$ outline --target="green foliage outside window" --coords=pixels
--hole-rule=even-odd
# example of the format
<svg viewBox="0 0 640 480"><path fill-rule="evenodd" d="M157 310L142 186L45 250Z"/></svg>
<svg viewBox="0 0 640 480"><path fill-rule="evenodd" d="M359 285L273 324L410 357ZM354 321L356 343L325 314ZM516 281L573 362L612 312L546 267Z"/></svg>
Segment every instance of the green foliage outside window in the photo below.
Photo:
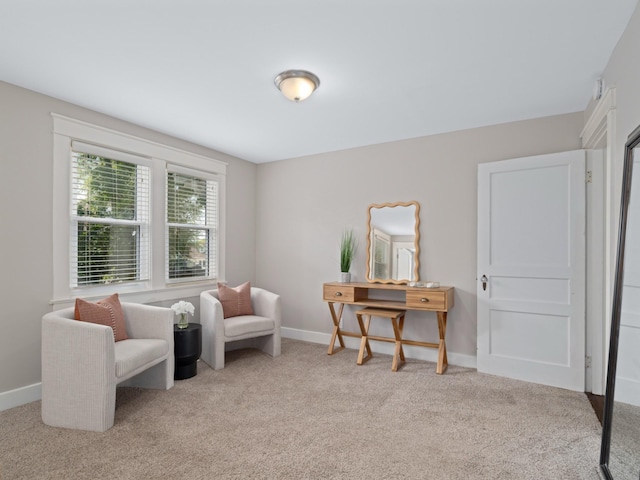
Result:
<svg viewBox="0 0 640 480"><path fill-rule="evenodd" d="M138 280L138 258L140 229L138 225L113 224L97 221L99 219L136 220L137 198L137 165L83 153L74 153L76 164L76 176L74 193L77 199L76 214L79 218L77 226L77 285L103 284Z"/></svg>
<svg viewBox="0 0 640 480"><path fill-rule="evenodd" d="M168 173L167 180L167 220L169 224L168 235L169 263L168 274L170 279L192 277L204 277L209 275L209 231L207 227L207 180L195 177L174 173Z"/></svg>
<svg viewBox="0 0 640 480"><path fill-rule="evenodd" d="M143 215L138 209L143 205L148 206L148 167L85 153L74 152L73 185L75 216L77 220L76 235L76 281L78 286L96 285L144 280L145 272L149 270L141 265L146 260L140 251L147 249L141 240L146 231L146 220L139 218ZM201 178L169 172L167 176L167 220L168 278L175 279L194 277L207 277L210 273L209 254L212 243L209 230L216 211L208 212L213 206L207 202L214 198L217 184Z"/></svg>

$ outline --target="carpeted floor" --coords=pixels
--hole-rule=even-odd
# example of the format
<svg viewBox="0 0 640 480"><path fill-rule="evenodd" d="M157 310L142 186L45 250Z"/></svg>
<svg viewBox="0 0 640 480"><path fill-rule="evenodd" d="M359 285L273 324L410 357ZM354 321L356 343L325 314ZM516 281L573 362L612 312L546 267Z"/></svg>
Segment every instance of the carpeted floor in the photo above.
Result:
<svg viewBox="0 0 640 480"><path fill-rule="evenodd" d="M596 479L601 428L585 394L480 374L470 369L450 366L445 375L436 376L434 364L411 360L396 373L391 372L391 357L378 354L362 367L355 364L357 352L349 349L328 357L325 346L283 339L282 356L273 359L254 349L228 352L226 369L215 372L200 361L197 377L179 382L169 392L126 388L118 389L115 426L103 434L45 427L40 418L40 401L0 413L0 476L1 480L38 479L344 479L563 479Z"/></svg>

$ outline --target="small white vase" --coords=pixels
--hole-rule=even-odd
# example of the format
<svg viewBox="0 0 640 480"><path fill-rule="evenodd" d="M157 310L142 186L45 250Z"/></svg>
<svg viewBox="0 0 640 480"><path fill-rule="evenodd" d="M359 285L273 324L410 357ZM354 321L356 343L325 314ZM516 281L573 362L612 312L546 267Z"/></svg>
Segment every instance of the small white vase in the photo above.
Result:
<svg viewBox="0 0 640 480"><path fill-rule="evenodd" d="M341 277L340 282L343 283L350 283L351 279L351 275L350 272L341 272Z"/></svg>

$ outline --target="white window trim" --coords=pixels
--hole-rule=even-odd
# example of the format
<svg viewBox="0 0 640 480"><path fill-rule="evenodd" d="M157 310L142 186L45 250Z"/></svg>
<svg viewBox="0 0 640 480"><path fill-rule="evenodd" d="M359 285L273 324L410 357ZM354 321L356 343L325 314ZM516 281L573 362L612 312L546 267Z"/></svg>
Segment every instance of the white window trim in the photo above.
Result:
<svg viewBox="0 0 640 480"><path fill-rule="evenodd" d="M146 200L141 203L145 206L141 211L138 207L136 218L132 220L120 220L109 218L91 219L74 214L77 207L71 200L70 243L71 249L77 248L77 238L74 238L78 223L88 220L99 223L112 224L136 225L141 228L140 233L145 239L138 256L140 279L135 281L128 281L125 288L136 289L130 286L135 283L139 285L137 289L145 288L150 280L150 267L151 244L150 239L151 235L150 226L151 200L150 179L152 168L152 162L149 158L122 152L118 150L109 149L73 140L71 145L72 153L77 152L104 157L148 168ZM73 292L89 291L94 292L99 286L97 285L71 287ZM74 268L73 262L70 261L70 284L77 284L77 268Z"/></svg>
<svg viewBox="0 0 640 480"><path fill-rule="evenodd" d="M51 302L55 308L65 308L79 295L89 299L98 298L116 291L127 301L146 303L199 295L203 288L225 279L225 233L226 163L221 161L99 126L51 112L53 120L53 295ZM69 247L70 243L70 215L71 149L73 140L149 158L152 164L151 177L151 268L150 281L127 284L76 289L70 287ZM196 170L214 175L219 183L219 212L218 279L212 280L167 284L164 274L164 245L166 170L169 164Z"/></svg>
<svg viewBox="0 0 640 480"><path fill-rule="evenodd" d="M170 164L165 170L164 183L164 203L166 208L167 201L168 189L167 181L168 173L175 173L198 178L218 183L217 187L216 204L218 204L221 200L220 188L221 176L202 171ZM165 213L164 224L164 243L165 267L164 274L165 282L169 285L182 284L199 280L190 278L182 279L171 279L167 278L168 269L166 263L168 261L169 247L168 234L169 224ZM193 227L202 228L215 235L215 247L214 251L209 253L209 260L210 262L212 252L216 259L216 269L219 273L219 268L220 250L219 246L222 235L222 231L218 222L214 225L208 224L205 226L201 225ZM180 225L180 227L185 227L188 225Z"/></svg>

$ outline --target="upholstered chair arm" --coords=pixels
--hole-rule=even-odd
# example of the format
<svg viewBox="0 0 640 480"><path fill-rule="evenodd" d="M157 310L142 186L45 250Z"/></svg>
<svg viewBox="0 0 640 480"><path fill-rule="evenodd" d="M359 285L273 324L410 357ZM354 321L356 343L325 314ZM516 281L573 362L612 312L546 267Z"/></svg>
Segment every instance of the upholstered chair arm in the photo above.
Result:
<svg viewBox="0 0 640 480"><path fill-rule="evenodd" d="M115 366L114 341L113 331L111 327L67 318L53 312L43 316L42 331L42 353L43 377L46 370L67 377L67 381L72 381L86 375L86 380L97 375L113 374Z"/></svg>
<svg viewBox="0 0 640 480"><path fill-rule="evenodd" d="M201 323L204 329L206 324L208 330L209 329L215 330L215 334L224 336L224 316L222 306L222 304L217 297L217 290L210 290L201 293L200 316Z"/></svg>
<svg viewBox="0 0 640 480"><path fill-rule="evenodd" d="M276 329L280 328L281 322L281 311L280 296L276 294L263 289L262 288L252 287L251 290L251 298L252 306L255 315L261 316L274 319Z"/></svg>
<svg viewBox="0 0 640 480"><path fill-rule="evenodd" d="M115 392L115 360L113 331L111 327L87 322L83 322L52 312L44 316L42 322L42 417L45 423L56 426L59 418L73 419L79 428L102 431L112 421L113 413L97 422L93 411L109 411L104 407L113 401L111 391ZM74 428L74 424L64 424L70 428Z"/></svg>
<svg viewBox="0 0 640 480"><path fill-rule="evenodd" d="M131 338L163 339L168 341L171 347L173 346L173 327L174 313L171 309L162 307L140 304L122 302L122 307L127 331L127 335Z"/></svg>
<svg viewBox="0 0 640 480"><path fill-rule="evenodd" d="M214 369L223 367L224 363L224 346L225 338L224 317L222 305L217 296L217 290L209 290L201 293L200 298L200 321L202 328L202 353L201 358Z"/></svg>

